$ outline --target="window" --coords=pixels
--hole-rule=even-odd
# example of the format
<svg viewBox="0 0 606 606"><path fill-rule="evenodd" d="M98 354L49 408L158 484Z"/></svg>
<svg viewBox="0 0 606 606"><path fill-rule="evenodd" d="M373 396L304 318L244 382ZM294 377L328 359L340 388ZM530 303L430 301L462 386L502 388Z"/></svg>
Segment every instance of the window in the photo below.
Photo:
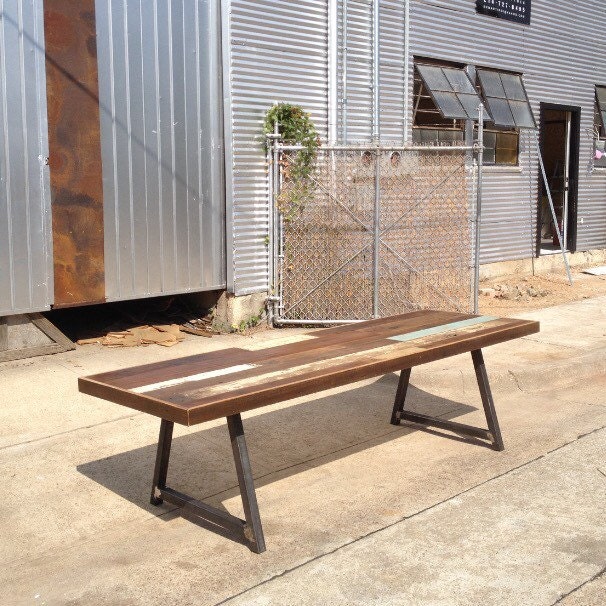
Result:
<svg viewBox="0 0 606 606"><path fill-rule="evenodd" d="M484 155L484 162L489 165L517 166L519 162L519 128L537 128L521 75L510 73L478 68L477 72L478 82L486 106L491 116L486 120L490 123L484 133L485 150Z"/></svg>
<svg viewBox="0 0 606 606"><path fill-rule="evenodd" d="M478 69L477 74L487 108L492 117L492 121L496 126L513 128L537 128L522 80L521 75L482 69Z"/></svg>
<svg viewBox="0 0 606 606"><path fill-rule="evenodd" d="M515 130L484 130L484 163L488 165L505 165L518 166L519 142L519 133Z"/></svg>
<svg viewBox="0 0 606 606"><path fill-rule="evenodd" d="M424 62L416 64L414 83L413 143L432 145L457 145L464 141L464 125L466 120L477 118L477 110L480 99L470 79L460 66Z"/></svg>
<svg viewBox="0 0 606 606"><path fill-rule="evenodd" d="M594 167L598 167L602 168L606 167L606 87L602 86L595 86L594 118Z"/></svg>

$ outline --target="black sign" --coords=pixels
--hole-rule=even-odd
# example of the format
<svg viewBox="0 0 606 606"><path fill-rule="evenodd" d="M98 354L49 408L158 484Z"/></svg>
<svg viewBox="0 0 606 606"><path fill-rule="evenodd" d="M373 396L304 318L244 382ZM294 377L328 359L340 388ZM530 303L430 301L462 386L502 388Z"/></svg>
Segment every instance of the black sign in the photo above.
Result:
<svg viewBox="0 0 606 606"><path fill-rule="evenodd" d="M483 14L507 20L526 24L530 24L531 10L531 0L477 0L476 5L477 12Z"/></svg>

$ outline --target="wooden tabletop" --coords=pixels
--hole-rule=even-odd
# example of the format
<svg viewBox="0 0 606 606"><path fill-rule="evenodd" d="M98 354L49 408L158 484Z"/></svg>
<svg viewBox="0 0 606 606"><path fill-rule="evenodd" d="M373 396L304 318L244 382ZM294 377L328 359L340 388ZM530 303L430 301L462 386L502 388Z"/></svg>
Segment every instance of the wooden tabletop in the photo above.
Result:
<svg viewBox="0 0 606 606"><path fill-rule="evenodd" d="M185 425L191 425L407 368L538 332L540 323L532 321L425 310L396 316L311 332L301 341L254 351L232 348L79 378L79 391Z"/></svg>

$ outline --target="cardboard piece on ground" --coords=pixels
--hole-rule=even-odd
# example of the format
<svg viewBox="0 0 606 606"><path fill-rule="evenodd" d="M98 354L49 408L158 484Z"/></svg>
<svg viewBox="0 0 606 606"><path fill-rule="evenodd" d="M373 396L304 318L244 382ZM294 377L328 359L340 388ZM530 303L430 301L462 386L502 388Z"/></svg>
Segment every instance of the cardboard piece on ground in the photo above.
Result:
<svg viewBox="0 0 606 606"><path fill-rule="evenodd" d="M156 344L168 347L174 346L184 339L184 335L182 334L178 325L174 324L170 325L157 325L151 326L145 325L133 328L123 331L110 332L106 335L101 337L86 339L82 339L76 342L80 345L97 343L109 347L133 347L152 344Z"/></svg>

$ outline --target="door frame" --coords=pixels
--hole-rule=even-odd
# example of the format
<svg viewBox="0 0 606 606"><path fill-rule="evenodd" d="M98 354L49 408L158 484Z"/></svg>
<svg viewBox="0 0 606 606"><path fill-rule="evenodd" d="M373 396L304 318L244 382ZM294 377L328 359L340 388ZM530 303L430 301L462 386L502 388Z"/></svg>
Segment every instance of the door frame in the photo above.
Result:
<svg viewBox="0 0 606 606"><path fill-rule="evenodd" d="M543 150L544 140L544 127L545 111L550 110L569 112L571 116L570 127L569 173L567 240L564 244L566 249L571 252L576 252L577 246L578 202L579 177L580 143L581 107L561 104L541 102L539 114L539 149ZM540 257L542 214L541 193L543 184L543 180L540 168L538 166L538 186L536 236L536 257Z"/></svg>

